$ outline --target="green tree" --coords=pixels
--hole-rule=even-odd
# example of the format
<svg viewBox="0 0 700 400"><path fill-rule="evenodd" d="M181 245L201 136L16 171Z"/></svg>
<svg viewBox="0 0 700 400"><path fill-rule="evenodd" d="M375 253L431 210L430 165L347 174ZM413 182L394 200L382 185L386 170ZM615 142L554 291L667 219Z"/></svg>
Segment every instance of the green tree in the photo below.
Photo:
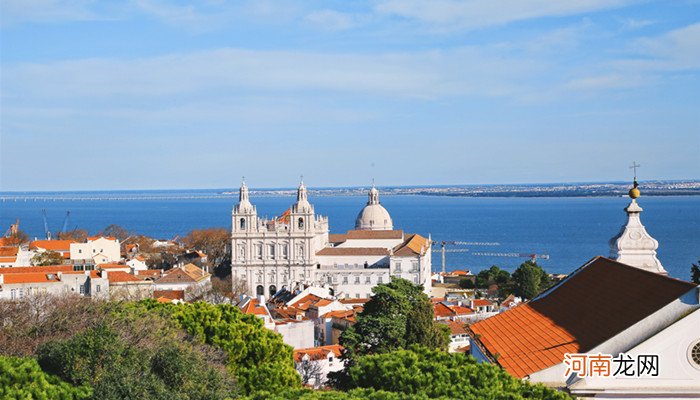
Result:
<svg viewBox="0 0 700 400"><path fill-rule="evenodd" d="M552 285L552 282L549 276L544 269L535 262L531 261L527 261L519 266L512 274L514 294L528 299L532 299L538 295L538 294Z"/></svg>
<svg viewBox="0 0 700 400"><path fill-rule="evenodd" d="M58 252L52 251L43 251L45 252L40 252L33 256L31 260L31 264L35 266L40 266L59 265L63 264L64 258Z"/></svg>
<svg viewBox="0 0 700 400"><path fill-rule="evenodd" d="M243 314L237 307L227 304L212 305L204 302L176 305L158 303L152 300L145 300L140 304L151 310L159 310L170 315L196 340L224 350L228 356L227 364L230 372L235 376L239 388L242 393L247 394L262 390L277 392L300 386L300 378L295 369L292 347L284 344L280 335L265 328L261 319L255 316Z"/></svg>
<svg viewBox="0 0 700 400"><path fill-rule="evenodd" d="M696 284L700 284L700 260L697 265L693 263L691 269L691 281Z"/></svg>
<svg viewBox="0 0 700 400"><path fill-rule="evenodd" d="M404 279L395 278L388 284L377 285L373 290L374 295L365 305L363 312L357 316L357 323L346 330L340 337L340 342L346 349L345 357L350 359L356 356L368 354L384 353L414 344L418 344L435 349L446 349L449 342L449 333L444 325L437 324L434 320L433 306L421 285L416 285Z"/></svg>
<svg viewBox="0 0 700 400"><path fill-rule="evenodd" d="M505 398L512 399L570 399L567 395L539 384L533 385L522 381L511 376L499 367L489 364L476 362L474 358L461 353L452 354L412 345L409 349L395 351L390 353L365 356L358 358L354 364L348 368L348 389L365 388L407 395L414 398L487 399Z"/></svg>
<svg viewBox="0 0 700 400"><path fill-rule="evenodd" d="M462 278L459 282L460 289L461 288L466 289L471 289L475 288L475 284L474 283L471 279L467 278Z"/></svg>
<svg viewBox="0 0 700 400"><path fill-rule="evenodd" d="M89 386L81 386L75 387L61 380L57 377L43 372L34 358L24 358L0 356L0 398L5 399L50 399L69 400L88 399L93 394Z"/></svg>
<svg viewBox="0 0 700 400"><path fill-rule="evenodd" d="M498 266L493 265L489 269L480 271L477 275L476 280L476 287L481 288L488 288L491 284L506 285L511 281L511 275L505 270L500 269Z"/></svg>
<svg viewBox="0 0 700 400"><path fill-rule="evenodd" d="M75 385L86 385L93 388L93 398L103 400L136 399L158 400L173 399L222 399L230 397L234 389L233 381L227 377L226 372L215 369L199 354L184 342L173 341L161 344L155 351L147 348L141 339L137 340L145 346L137 346L121 337L119 333L103 323L77 334L69 340L49 342L38 348L37 355L38 361L44 371L50 372Z"/></svg>

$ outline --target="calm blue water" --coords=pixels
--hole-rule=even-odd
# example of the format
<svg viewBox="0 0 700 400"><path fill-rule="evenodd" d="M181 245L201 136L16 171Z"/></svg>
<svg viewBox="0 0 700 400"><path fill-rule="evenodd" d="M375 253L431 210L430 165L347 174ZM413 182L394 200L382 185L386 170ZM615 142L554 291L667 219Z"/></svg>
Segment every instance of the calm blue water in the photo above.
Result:
<svg viewBox="0 0 700 400"><path fill-rule="evenodd" d="M501 242L499 247L470 247L473 251L539 253L549 254L552 258L540 261L550 273L568 273L596 255L608 255L608 239L617 233L626 217L622 209L629 203L627 198L467 198L420 196L382 196L382 202L392 215L396 228L425 235L432 234L433 239L478 242ZM132 231L159 238L168 238L185 234L191 229L217 226L230 227L230 214L234 199L219 199L155 200L29 201L0 201L0 231L4 231L18 217L21 221L20 228L33 237L43 237L42 209L46 209L50 230L61 229L66 210L71 210L69 229L80 227L94 233L114 222ZM691 263L700 260L700 196L692 197L643 197L639 203L644 209L642 220L650 233L660 242L659 257L672 276L688 280ZM311 197L317 213L329 216L331 232L337 233L353 228L356 215L366 202L366 198L357 196ZM476 271L494 264L513 270L525 259L475 256L468 253L447 253L448 270L469 269ZM278 216L293 203L293 197L259 197L252 200L261 216ZM434 253L434 269L440 269L440 254Z"/></svg>

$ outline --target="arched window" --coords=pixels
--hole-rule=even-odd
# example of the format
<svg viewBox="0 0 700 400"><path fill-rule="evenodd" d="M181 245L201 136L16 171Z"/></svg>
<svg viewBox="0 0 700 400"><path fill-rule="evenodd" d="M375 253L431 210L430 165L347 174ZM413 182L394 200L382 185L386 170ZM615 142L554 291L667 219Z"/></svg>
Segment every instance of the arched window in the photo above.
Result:
<svg viewBox="0 0 700 400"><path fill-rule="evenodd" d="M259 295L264 295L264 287L262 285L258 285L256 289L256 294Z"/></svg>
<svg viewBox="0 0 700 400"><path fill-rule="evenodd" d="M299 229L303 229L304 227L304 220L301 216L298 220L298 227Z"/></svg>
<svg viewBox="0 0 700 400"><path fill-rule="evenodd" d="M240 218L240 229L245 229L246 227L246 223L245 218Z"/></svg>
<svg viewBox="0 0 700 400"><path fill-rule="evenodd" d="M277 289L275 285L270 285L269 288L269 295L270 297L274 296L277 292Z"/></svg>

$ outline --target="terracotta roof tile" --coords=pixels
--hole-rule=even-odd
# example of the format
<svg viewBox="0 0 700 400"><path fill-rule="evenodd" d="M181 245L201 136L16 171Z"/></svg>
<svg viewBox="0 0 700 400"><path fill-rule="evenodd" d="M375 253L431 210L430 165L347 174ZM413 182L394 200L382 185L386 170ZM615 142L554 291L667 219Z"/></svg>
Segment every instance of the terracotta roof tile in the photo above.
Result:
<svg viewBox="0 0 700 400"><path fill-rule="evenodd" d="M328 237L328 241L331 243L341 243L346 241L347 239L347 235L345 234L329 234Z"/></svg>
<svg viewBox="0 0 700 400"><path fill-rule="evenodd" d="M56 251L70 251L70 243L78 243L72 240L71 240L38 240L34 241L29 244L30 249L37 249L39 248L47 250Z"/></svg>
<svg viewBox="0 0 700 400"><path fill-rule="evenodd" d="M107 277L110 283L115 283L136 282L144 282L143 280L135 276L123 271L109 271Z"/></svg>
<svg viewBox="0 0 700 400"><path fill-rule="evenodd" d="M340 357L344 348L340 345L329 345L327 346L323 346L311 348L300 349L294 350L294 359L296 363L301 362L304 355L308 355L311 361L318 360L327 358L328 354L333 353L336 357Z"/></svg>
<svg viewBox="0 0 700 400"><path fill-rule="evenodd" d="M163 276L154 282L159 284L168 283L195 283L203 280L211 275L193 264L188 264L182 267L177 267L165 272Z"/></svg>
<svg viewBox="0 0 700 400"><path fill-rule="evenodd" d="M13 284L36 283L59 282L60 280L56 274L48 273L32 272L27 273L16 273L3 275L4 284Z"/></svg>
<svg viewBox="0 0 700 400"><path fill-rule="evenodd" d="M597 257L549 291L529 302L471 325L472 335L478 335L477 341L493 356L498 355L497 363L519 379L562 362L564 353L586 352L607 340L693 289L696 285L645 271L604 258Z"/></svg>
<svg viewBox="0 0 700 400"><path fill-rule="evenodd" d="M430 246L429 240L417 234L412 234L405 239L403 243L399 245L394 248L394 256L405 256L422 255Z"/></svg>
<svg viewBox="0 0 700 400"><path fill-rule="evenodd" d="M185 290L153 290L153 298L165 298L171 300L185 300Z"/></svg>
<svg viewBox="0 0 700 400"><path fill-rule="evenodd" d="M55 273L60 272L73 271L73 265L55 265L53 266L36 266L14 267L0 268L0 274L25 273L33 273L37 272L44 273Z"/></svg>

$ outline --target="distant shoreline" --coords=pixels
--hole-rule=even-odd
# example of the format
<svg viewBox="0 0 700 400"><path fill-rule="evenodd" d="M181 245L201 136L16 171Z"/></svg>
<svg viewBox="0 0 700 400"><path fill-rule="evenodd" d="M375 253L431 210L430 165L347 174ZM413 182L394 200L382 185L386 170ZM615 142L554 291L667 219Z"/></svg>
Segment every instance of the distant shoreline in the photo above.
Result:
<svg viewBox="0 0 700 400"><path fill-rule="evenodd" d="M557 184L467 185L405 186L391 186L377 187L383 196L402 195L407 196L464 197L503 198L579 198L602 197L625 197L631 186L629 182L606 182L604 183L561 183ZM0 192L0 201L35 201L96 200L134 200L201 199L236 198L239 190L233 189L169 189L167 190L114 190L92 191L44 191ZM700 180L687 180L683 181L648 181L639 183L643 197L695 196L700 195ZM309 196L366 196L368 187L342 187L340 188L309 188ZM269 189L250 189L251 196L284 197L294 196L297 188L271 188Z"/></svg>

